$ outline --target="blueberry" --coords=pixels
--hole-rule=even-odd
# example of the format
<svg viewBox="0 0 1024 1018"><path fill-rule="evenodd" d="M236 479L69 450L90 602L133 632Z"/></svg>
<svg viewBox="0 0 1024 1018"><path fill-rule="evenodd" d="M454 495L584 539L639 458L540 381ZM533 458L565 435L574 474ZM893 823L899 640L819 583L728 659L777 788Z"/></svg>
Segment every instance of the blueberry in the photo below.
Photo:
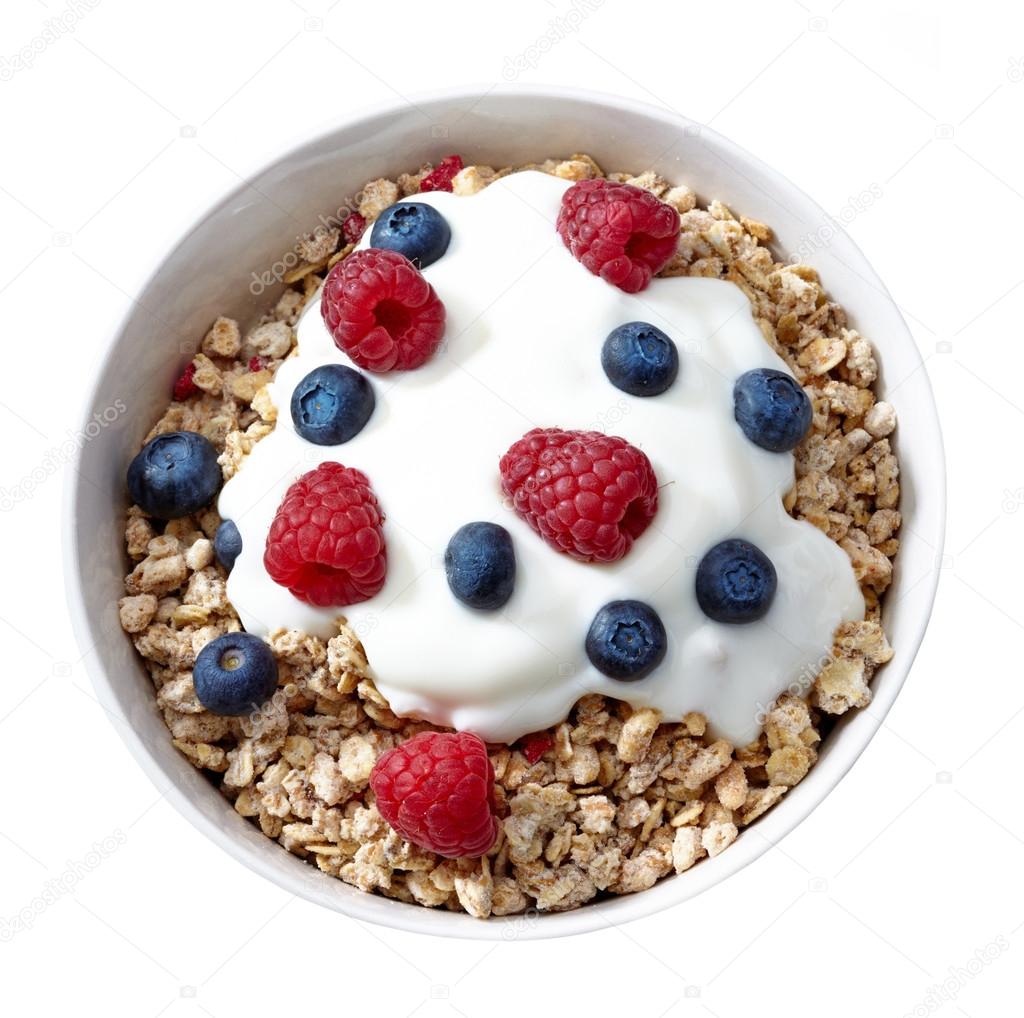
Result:
<svg viewBox="0 0 1024 1018"><path fill-rule="evenodd" d="M665 392L677 377L679 366L678 352L674 343L663 331L646 322L631 322L616 327L607 337L602 348L601 361L605 373L614 386L634 396L654 396Z"/></svg>
<svg viewBox="0 0 1024 1018"><path fill-rule="evenodd" d="M421 269L435 262L444 255L449 245L451 235L450 228L445 218L432 206L417 202L402 202L389 207L378 217L372 229L370 240L370 247L393 250L405 256Z"/></svg>
<svg viewBox="0 0 1024 1018"><path fill-rule="evenodd" d="M348 441L361 431L374 411L375 399L372 387L364 375L349 367L336 364L328 364L317 368L307 374L296 387L291 398L290 410L296 431L303 438L317 445L337 445Z"/></svg>
<svg viewBox="0 0 1024 1018"><path fill-rule="evenodd" d="M209 504L221 485L222 475L215 448L205 437L193 432L182 431L160 434L147 443L130 464L127 473L127 487L131 499L154 518L169 520L186 516Z"/></svg>
<svg viewBox="0 0 1024 1018"><path fill-rule="evenodd" d="M772 562L759 548L742 539L728 539L713 547L703 558L698 567L696 579L696 596L702 611L714 621L733 624L749 623L760 619L768 612L777 589L777 574Z"/></svg>
<svg viewBox="0 0 1024 1018"><path fill-rule="evenodd" d="M797 446L809 429L812 418L812 407L807 395L793 377L781 371L770 369L757 369L745 372L734 385L735 418L748 439L759 446L773 452L789 451Z"/></svg>
<svg viewBox="0 0 1024 1018"><path fill-rule="evenodd" d="M612 601L599 610L593 621L586 638L585 647L588 657L595 668L609 677L624 681L636 681L643 678L656 668L665 657L667 646L667 633L658 615L648 604L633 600Z"/></svg>
<svg viewBox="0 0 1024 1018"><path fill-rule="evenodd" d="M231 520L223 520L216 531L213 544L216 557L225 570L231 571L238 556L242 550L242 541L240 533L235 523Z"/></svg>
<svg viewBox="0 0 1024 1018"><path fill-rule="evenodd" d="M482 610L492 610L502 607L511 597L515 583L516 561L512 538L504 527L488 522L472 522L461 527L450 540L445 553L444 562L449 587L457 599L471 608Z"/></svg>
<svg viewBox="0 0 1024 1018"><path fill-rule="evenodd" d="M243 631L220 636L206 645L196 658L193 670L193 683L197 697L205 708L215 714L237 716L258 710L273 694L277 687L278 673L277 665L269 646L262 640Z"/></svg>

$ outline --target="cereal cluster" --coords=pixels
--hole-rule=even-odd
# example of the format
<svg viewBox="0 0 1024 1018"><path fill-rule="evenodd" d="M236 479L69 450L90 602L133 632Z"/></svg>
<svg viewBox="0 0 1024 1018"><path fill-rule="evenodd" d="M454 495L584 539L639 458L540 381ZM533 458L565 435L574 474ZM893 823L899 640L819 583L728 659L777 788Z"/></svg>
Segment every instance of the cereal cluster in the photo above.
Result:
<svg viewBox="0 0 1024 1018"><path fill-rule="evenodd" d="M874 399L877 368L870 343L849 326L843 310L828 298L812 268L775 261L768 226L737 216L718 201L702 206L694 192L649 172L636 176L615 172L606 178L644 188L679 211L682 227L676 254L662 274L709 276L733 280L746 294L767 342L783 357L812 399L812 429L795 452L797 483L784 500L788 512L822 529L848 553L866 599L866 621L844 624L819 675L770 704L759 739L743 748L709 737L704 716L692 713L678 723L662 723L659 713L591 694L579 700L565 723L509 746L488 746L495 774L499 837L483 858L447 860L405 842L380 818L368 783L381 754L432 725L396 717L371 681L362 646L345 626L327 643L296 631L277 631L269 639L279 670L279 691L258 713L237 718L204 711L193 689L192 668L198 653L215 637L241 629L211 544L220 520L214 508L162 525L134 505L127 513L126 546L132 565L119 615L153 678L157 701L174 745L213 780L235 809L292 852L349 884L407 902L468 912L475 917L573 909L601 895L636 892L720 852L807 774L834 716L870 703L872 673L893 655L880 624L880 599L891 581L900 525L898 467L889 439L896 422L892 406ZM300 244L301 263L284 278L287 287L274 307L246 333L227 317L214 322L189 367L188 396L172 402L148 437L175 430L199 431L217 447L225 480L235 473L253 445L273 429L276 413L265 387L293 346L295 322L331 267L351 253L358 230L321 229ZM515 169L535 169L574 181L606 176L590 156L514 168L464 167L451 180L455 194L472 194ZM433 168L426 165L417 173L368 182L352 215L369 224L397 199L417 193Z"/></svg>

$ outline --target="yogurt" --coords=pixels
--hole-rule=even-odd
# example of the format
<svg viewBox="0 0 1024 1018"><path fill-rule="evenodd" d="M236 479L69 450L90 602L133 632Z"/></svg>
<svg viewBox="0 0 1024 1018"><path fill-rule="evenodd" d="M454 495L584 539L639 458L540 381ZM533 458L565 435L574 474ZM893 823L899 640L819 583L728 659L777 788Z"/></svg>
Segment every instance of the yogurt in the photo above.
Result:
<svg viewBox="0 0 1024 1018"><path fill-rule="evenodd" d="M671 722L694 710L706 714L713 732L740 746L757 737L766 707L788 686L805 692L828 657L837 625L864 617L864 602L846 554L820 530L787 514L781 499L794 483L793 455L770 453L748 441L734 420L732 390L737 377L751 368L788 369L763 339L741 289L721 279L657 278L639 295L625 294L586 271L565 248L554 227L566 181L533 171L504 177L471 199L438 192L415 196L444 214L453 234L446 254L423 271L447 309L446 337L433 359L414 371L369 376L378 402L366 428L343 446L318 447L297 436L288 413L292 391L309 371L328 362L355 366L334 346L314 299L297 325L297 353L281 365L270 391L279 420L221 492L219 510L238 525L244 546L228 579L228 594L247 631L263 636L279 628L298 629L328 639L344 617L364 645L376 684L397 714L475 732L489 742L508 742L564 720L575 700L590 692L658 709ZM534 427L556 427L618 434L648 454L661 488L657 516L623 560L610 564L581 563L549 547L512 510L501 490L497 461L512 443ZM367 474L386 516L387 580L379 595L342 609L314 609L271 580L261 563L269 526L286 490L299 476L329 459ZM694 594L697 564L708 549L728 537L743 537L760 547L777 568L778 592L765 619L746 625L720 625L703 616ZM516 591L502 610L491 613L467 609L449 591L442 560L448 540L461 525L478 519L499 523L511 533L517 558ZM669 636L664 662L641 682L616 682L595 670L583 650L587 629L602 605L621 598L645 601L659 613ZM638 319L655 325L673 338L681 357L678 379L663 395L638 399L611 386L599 363L603 341L615 326Z"/></svg>

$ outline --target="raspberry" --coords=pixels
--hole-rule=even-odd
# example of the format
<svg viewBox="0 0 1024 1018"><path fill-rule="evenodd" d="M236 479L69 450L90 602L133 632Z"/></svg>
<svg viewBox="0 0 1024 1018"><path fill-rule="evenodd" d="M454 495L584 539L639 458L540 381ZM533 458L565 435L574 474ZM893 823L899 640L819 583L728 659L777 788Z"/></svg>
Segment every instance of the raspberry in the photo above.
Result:
<svg viewBox="0 0 1024 1018"><path fill-rule="evenodd" d="M478 736L468 733L423 732L383 754L374 766L370 780L379 813L401 837L416 845L449 858L481 856L491 848L497 835L497 820L493 812L494 773L484 743Z"/></svg>
<svg viewBox="0 0 1024 1018"><path fill-rule="evenodd" d="M452 179L465 167L462 158L458 155L450 155L443 158L436 167L421 180L419 192L440 191L452 192L453 188Z"/></svg>
<svg viewBox="0 0 1024 1018"><path fill-rule="evenodd" d="M556 228L571 253L591 272L628 293L636 293L646 288L654 274L664 268L676 251L680 222L677 211L641 188L600 179L579 181L568 189L563 196Z"/></svg>
<svg viewBox="0 0 1024 1018"><path fill-rule="evenodd" d="M367 225L366 219L362 215L357 212L352 212L344 221L342 225L342 230L346 241L353 244L357 243L360 239Z"/></svg>
<svg viewBox="0 0 1024 1018"><path fill-rule="evenodd" d="M249 372L253 373L262 370L266 367L266 362L265 358L259 355L255 355L250 358L247 366Z"/></svg>
<svg viewBox="0 0 1024 1018"><path fill-rule="evenodd" d="M657 478L646 455L623 439L594 432L554 429L534 429L512 445L499 464L503 490L513 501L514 508L541 537L557 549L585 562L611 562L621 559L654 518L658 504Z"/></svg>
<svg viewBox="0 0 1024 1018"><path fill-rule="evenodd" d="M553 738L545 731L524 736L520 741L520 749L523 755L530 764L536 763L554 744Z"/></svg>
<svg viewBox="0 0 1024 1018"><path fill-rule="evenodd" d="M444 333L445 307L422 274L404 255L385 249L363 249L355 252L334 266L325 280L320 310L336 345L358 365L374 372L385 372L395 369L406 370L419 367L437 350Z"/></svg>
<svg viewBox="0 0 1024 1018"><path fill-rule="evenodd" d="M263 563L270 577L303 602L320 607L335 607L355 604L375 596L384 586L386 570L386 549L382 531L383 515L365 474L335 462L326 462L299 478L287 491L269 529Z"/></svg>
<svg viewBox="0 0 1024 1018"><path fill-rule="evenodd" d="M173 398L178 401L183 401L199 391L193 380L196 369L194 362L190 362L176 381L173 388Z"/></svg>

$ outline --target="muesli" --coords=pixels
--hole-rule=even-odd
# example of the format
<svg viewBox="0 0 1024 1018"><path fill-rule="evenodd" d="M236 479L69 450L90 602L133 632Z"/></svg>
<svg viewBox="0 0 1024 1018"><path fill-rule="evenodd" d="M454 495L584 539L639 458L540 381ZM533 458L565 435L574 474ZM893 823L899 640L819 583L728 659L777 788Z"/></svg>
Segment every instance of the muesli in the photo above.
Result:
<svg viewBox="0 0 1024 1018"><path fill-rule="evenodd" d="M259 322L214 321L128 473L127 553L132 562L119 617L149 669L172 743L267 835L332 877L402 901L484 917L572 909L602 896L640 891L719 852L807 775L835 716L870 703L872 673L892 656L879 616L900 541L894 408L875 399L875 356L809 267L778 260L769 229L654 173L606 173L587 155L519 167L464 166L458 157L365 186L349 215L304 237L282 294Z"/></svg>

